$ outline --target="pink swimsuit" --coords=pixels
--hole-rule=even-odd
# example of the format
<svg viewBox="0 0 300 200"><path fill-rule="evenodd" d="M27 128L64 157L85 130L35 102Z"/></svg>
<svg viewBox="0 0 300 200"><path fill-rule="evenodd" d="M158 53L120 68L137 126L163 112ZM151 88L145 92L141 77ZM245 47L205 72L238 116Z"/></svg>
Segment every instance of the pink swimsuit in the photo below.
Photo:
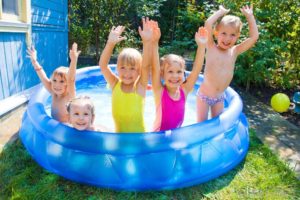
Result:
<svg viewBox="0 0 300 200"><path fill-rule="evenodd" d="M160 126L156 126L155 131L168 130L176 128L181 127L182 124L184 119L185 107L185 96L184 92L182 88L180 88L180 99L178 100L174 100L170 97L166 88L167 87L164 87L162 93L161 101L161 105L158 109L162 108L161 109L161 113L159 111L158 114L159 115L161 114L161 121Z"/></svg>

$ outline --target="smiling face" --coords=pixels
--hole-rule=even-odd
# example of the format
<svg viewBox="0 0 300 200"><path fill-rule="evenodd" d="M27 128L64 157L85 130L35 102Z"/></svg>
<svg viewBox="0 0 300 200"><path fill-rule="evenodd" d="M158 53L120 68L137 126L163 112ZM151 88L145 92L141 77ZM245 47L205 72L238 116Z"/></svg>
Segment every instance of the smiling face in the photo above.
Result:
<svg viewBox="0 0 300 200"><path fill-rule="evenodd" d="M121 78L122 83L127 85L134 84L140 75L141 73L142 56L141 55L138 51L132 48L126 48L122 50L118 57L117 65L117 69L120 80Z"/></svg>
<svg viewBox="0 0 300 200"><path fill-rule="evenodd" d="M180 87L184 80L185 62L183 58L179 56L173 54L169 54L169 55L163 57L161 61L161 65L162 69L161 74L163 79L164 79L166 87L171 89L172 88L176 89L176 88Z"/></svg>
<svg viewBox="0 0 300 200"><path fill-rule="evenodd" d="M57 95L60 96L65 94L67 90L67 83L66 78L60 75L54 75L51 81L51 84L53 92Z"/></svg>
<svg viewBox="0 0 300 200"><path fill-rule="evenodd" d="M225 15L220 22L216 27L215 32L215 36L217 40L218 47L224 50L226 50L234 46L236 43L240 35L240 33L242 26L242 22L241 22L239 17L234 16L230 15Z"/></svg>
<svg viewBox="0 0 300 200"><path fill-rule="evenodd" d="M66 94L67 90L67 78L68 68L66 67L58 67L53 73L51 77L51 86L53 91L56 95L61 96L65 94Z"/></svg>
<svg viewBox="0 0 300 200"><path fill-rule="evenodd" d="M223 26L219 28L219 29L216 33L216 35L218 47L224 50L226 50L234 46L236 43L239 37L239 33L237 29L237 28L230 26Z"/></svg>
<svg viewBox="0 0 300 200"><path fill-rule="evenodd" d="M92 106L90 100L80 99L76 99L72 101L71 101L68 106L69 116L69 122L72 126L78 130L88 130L92 127L94 119L93 104Z"/></svg>
<svg viewBox="0 0 300 200"><path fill-rule="evenodd" d="M127 85L134 84L138 77L139 77L140 73L139 71L140 71L137 66L133 66L124 64L120 66L119 66L117 70L118 70L119 78L121 79L122 83Z"/></svg>

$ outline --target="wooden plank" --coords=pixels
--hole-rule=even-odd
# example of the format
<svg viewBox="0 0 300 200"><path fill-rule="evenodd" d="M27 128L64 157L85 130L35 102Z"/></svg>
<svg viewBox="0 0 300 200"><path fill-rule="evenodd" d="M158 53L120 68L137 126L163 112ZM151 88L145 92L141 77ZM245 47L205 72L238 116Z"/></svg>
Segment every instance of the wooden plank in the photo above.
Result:
<svg viewBox="0 0 300 200"><path fill-rule="evenodd" d="M0 53L1 57L0 62L1 78L2 84L2 91L4 98L8 97L10 95L9 88L9 83L7 71L7 66L5 54L4 44L5 38L4 40L4 35L8 34L6 33L1 33L0 36Z"/></svg>
<svg viewBox="0 0 300 200"><path fill-rule="evenodd" d="M34 31L34 36L36 43L36 47L39 53L39 59L44 68L47 73L49 77L55 69L56 68L61 65L68 66L68 47L67 32L56 32L41 30L39 31ZM39 38L43 38L43 40L37 39Z"/></svg>
<svg viewBox="0 0 300 200"><path fill-rule="evenodd" d="M57 26L60 28L63 27L65 27L65 18L61 16L58 17L60 18L56 18L47 16L40 16L33 14L32 17L33 24L31 25L38 25L40 24L44 26L50 25Z"/></svg>
<svg viewBox="0 0 300 200"><path fill-rule="evenodd" d="M0 100L4 99L4 95L3 88L2 79L1 76L2 78L1 71L0 69ZM0 62L0 68L2 66ZM0 55L1 55L1 54L0 53Z"/></svg>
<svg viewBox="0 0 300 200"><path fill-rule="evenodd" d="M18 76L17 83L19 90L19 92L25 90L26 88L26 84L24 81L25 76L23 68L24 66L24 60L22 60L26 58L26 44L24 41L26 40L25 35L26 34L20 34L19 37L19 39L14 42L14 45L17 52L16 53L17 57L18 57L17 61L18 71Z"/></svg>
<svg viewBox="0 0 300 200"><path fill-rule="evenodd" d="M50 9L52 11L56 11L63 12L65 8L66 10L67 8L65 4L65 1L63 0L59 1L55 1L43 0L44 1L36 0L32 0L32 8L41 8Z"/></svg>
<svg viewBox="0 0 300 200"><path fill-rule="evenodd" d="M16 89L15 93L19 92L21 91L20 78L20 69L19 60L22 55L19 51L17 44L17 43L21 41L25 41L25 34L21 33L16 33L11 35L11 40L10 44L11 48L11 54L10 52L11 57L13 72L14 81Z"/></svg>
<svg viewBox="0 0 300 200"><path fill-rule="evenodd" d="M14 77L13 60L12 61L11 49L12 35L15 33L11 33L9 34L5 34L4 37L4 50L6 61L6 69L8 80L9 92L9 96L10 96L16 93L16 87Z"/></svg>

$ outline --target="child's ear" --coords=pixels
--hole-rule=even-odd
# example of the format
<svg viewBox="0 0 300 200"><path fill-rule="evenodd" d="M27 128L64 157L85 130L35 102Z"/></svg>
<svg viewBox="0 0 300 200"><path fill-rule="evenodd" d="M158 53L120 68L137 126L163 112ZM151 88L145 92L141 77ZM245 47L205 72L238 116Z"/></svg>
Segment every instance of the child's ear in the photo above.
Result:
<svg viewBox="0 0 300 200"><path fill-rule="evenodd" d="M218 30L217 32L215 29L213 33L216 38L217 38L218 34Z"/></svg>
<svg viewBox="0 0 300 200"><path fill-rule="evenodd" d="M163 79L164 74L163 69L160 69L160 77Z"/></svg>
<svg viewBox="0 0 300 200"><path fill-rule="evenodd" d="M95 116L94 114L92 117L91 124L94 124Z"/></svg>

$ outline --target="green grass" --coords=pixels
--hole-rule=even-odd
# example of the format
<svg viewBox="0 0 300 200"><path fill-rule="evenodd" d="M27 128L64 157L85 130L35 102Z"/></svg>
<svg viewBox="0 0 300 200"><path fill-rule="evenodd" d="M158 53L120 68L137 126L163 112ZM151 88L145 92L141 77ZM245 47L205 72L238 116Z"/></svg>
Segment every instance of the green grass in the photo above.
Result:
<svg viewBox="0 0 300 200"><path fill-rule="evenodd" d="M168 191L144 192L121 192L74 183L56 175L48 172L39 166L29 155L19 140L5 147L0 156L0 199L89 199L87 200L101 199L105 200L110 199L139 199L144 200L149 199L153 200L182 199L273 199L300 199L300 182L286 165L279 160L265 145L260 142L253 131L250 131L250 148L245 160L228 173L216 179L203 184L192 187Z"/></svg>

